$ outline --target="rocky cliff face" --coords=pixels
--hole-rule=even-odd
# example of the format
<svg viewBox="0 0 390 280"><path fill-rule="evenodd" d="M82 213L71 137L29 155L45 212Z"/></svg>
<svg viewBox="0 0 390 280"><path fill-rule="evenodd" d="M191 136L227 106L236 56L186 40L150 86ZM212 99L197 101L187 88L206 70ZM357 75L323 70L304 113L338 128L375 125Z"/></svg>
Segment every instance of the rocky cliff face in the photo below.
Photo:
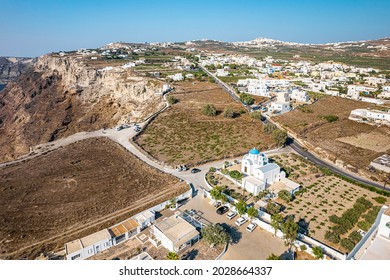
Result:
<svg viewBox="0 0 390 280"><path fill-rule="evenodd" d="M80 59L76 57L63 57L52 55L46 55L39 58L32 69L21 76L17 81L9 83L0 96L0 151L0 161L8 161L28 152L31 146L50 141L82 131L92 131L130 121L140 121L163 106L162 98L154 93L161 90L162 85L160 81L154 79L136 76L131 70L118 67L108 68L104 70L88 66Z"/></svg>
<svg viewBox="0 0 390 280"><path fill-rule="evenodd" d="M4 57L0 57L0 84L6 84L16 79L23 73L27 71L32 68L35 59L29 58L22 58Z"/></svg>

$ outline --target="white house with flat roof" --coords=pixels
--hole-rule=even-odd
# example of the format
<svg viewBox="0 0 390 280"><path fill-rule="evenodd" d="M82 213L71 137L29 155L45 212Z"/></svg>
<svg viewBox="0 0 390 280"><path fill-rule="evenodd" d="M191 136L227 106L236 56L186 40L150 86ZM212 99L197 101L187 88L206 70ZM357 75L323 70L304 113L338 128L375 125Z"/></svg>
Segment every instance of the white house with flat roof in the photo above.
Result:
<svg viewBox="0 0 390 280"><path fill-rule="evenodd" d="M110 232L106 229L100 231L79 239L69 242L65 244L65 248L66 256L67 260L80 260L85 259L101 252L102 251L112 247L112 238Z"/></svg>
<svg viewBox="0 0 390 280"><path fill-rule="evenodd" d="M150 232L152 236L150 236L151 243L156 245L155 241L161 242L161 245L170 251L174 252L178 252L183 249L191 245L195 242L199 240L200 236L199 232L197 231L195 227L181 217L179 214L175 213L175 214L153 225Z"/></svg>
<svg viewBox="0 0 390 280"><path fill-rule="evenodd" d="M295 89L294 88L291 92L290 98L293 100L297 100L295 101L303 103L308 103L310 100L310 98L307 92L303 90Z"/></svg>
<svg viewBox="0 0 390 280"><path fill-rule="evenodd" d="M361 109L356 109L351 111L349 118L351 120L362 122L370 123L370 122L379 124L383 124L390 125L390 112L385 112L377 110Z"/></svg>

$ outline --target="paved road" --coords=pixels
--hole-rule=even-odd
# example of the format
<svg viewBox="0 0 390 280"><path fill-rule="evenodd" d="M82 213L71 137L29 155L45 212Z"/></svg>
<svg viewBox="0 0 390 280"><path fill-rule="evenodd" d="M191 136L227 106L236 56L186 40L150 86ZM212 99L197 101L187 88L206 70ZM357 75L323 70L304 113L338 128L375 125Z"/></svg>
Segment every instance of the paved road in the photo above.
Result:
<svg viewBox="0 0 390 280"><path fill-rule="evenodd" d="M372 181L368 179L360 177L354 173L350 172L347 171L323 160L310 153L295 141L292 139L291 144L290 142L289 146L302 156L306 158L316 164L322 167L325 167L329 169L333 172L337 174L342 175L349 178L361 183L374 186L375 187L382 189L384 189L383 185ZM385 189L390 191L390 187L386 187Z"/></svg>

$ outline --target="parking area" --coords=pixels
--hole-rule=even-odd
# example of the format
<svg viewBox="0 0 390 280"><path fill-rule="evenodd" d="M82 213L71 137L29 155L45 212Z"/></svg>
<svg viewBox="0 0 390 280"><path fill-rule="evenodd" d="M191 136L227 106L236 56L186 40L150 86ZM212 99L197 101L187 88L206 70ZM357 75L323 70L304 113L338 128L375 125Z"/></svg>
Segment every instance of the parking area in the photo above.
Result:
<svg viewBox="0 0 390 280"><path fill-rule="evenodd" d="M235 223L238 217L237 216L230 220L226 216L226 214L220 215L216 214L216 209L212 204L210 199L204 198L201 191L199 191L197 196L192 199L187 201L184 205L180 206L180 210L188 209L187 210L193 209L200 212L203 218L213 223L219 223L229 231L232 236L232 244L230 244L226 254L221 258L228 260L252 260L265 259L272 254L281 255L287 251L287 248L284 244L283 240L258 227L252 232L248 232L246 228L250 222L248 222L239 227Z"/></svg>

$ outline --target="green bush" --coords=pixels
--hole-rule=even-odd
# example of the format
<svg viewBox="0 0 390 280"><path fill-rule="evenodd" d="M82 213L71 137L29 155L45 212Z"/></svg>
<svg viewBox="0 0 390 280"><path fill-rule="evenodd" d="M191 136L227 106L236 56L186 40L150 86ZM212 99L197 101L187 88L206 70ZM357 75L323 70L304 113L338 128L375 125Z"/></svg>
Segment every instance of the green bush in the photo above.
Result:
<svg viewBox="0 0 390 280"><path fill-rule="evenodd" d="M254 98L249 95L250 94L243 93L240 95L240 99L243 104L248 105L252 105L254 102Z"/></svg>
<svg viewBox="0 0 390 280"><path fill-rule="evenodd" d="M286 190L282 190L278 192L278 197L286 201L287 202L291 201L292 200L292 196L291 193Z"/></svg>
<svg viewBox="0 0 390 280"><path fill-rule="evenodd" d="M342 246L349 251L350 251L354 248L355 244L350 240L346 238L343 238L343 240L342 238L340 242L341 246Z"/></svg>
<svg viewBox="0 0 390 280"><path fill-rule="evenodd" d="M168 95L167 97L167 101L169 105L172 105L178 102L178 99L171 95Z"/></svg>
<svg viewBox="0 0 390 280"><path fill-rule="evenodd" d="M347 237L356 244L362 239L362 236L356 231L354 231Z"/></svg>
<svg viewBox="0 0 390 280"><path fill-rule="evenodd" d="M271 134L273 131L277 129L276 125L275 125L271 123L266 123L268 124L265 124L263 128L263 132L267 134Z"/></svg>
<svg viewBox="0 0 390 280"><path fill-rule="evenodd" d="M251 118L259 120L263 120L263 117L260 111L255 111L251 113Z"/></svg>
<svg viewBox="0 0 390 280"><path fill-rule="evenodd" d="M216 110L215 106L211 104L207 104L202 108L202 112L204 115L211 116L216 116L217 111Z"/></svg>
<svg viewBox="0 0 390 280"><path fill-rule="evenodd" d="M374 197L373 199L378 203L382 204L386 203L387 199L384 197Z"/></svg>
<svg viewBox="0 0 390 280"><path fill-rule="evenodd" d="M364 231L368 231L370 228L370 224L368 222L364 221L359 221L357 225L358 225L358 227Z"/></svg>
<svg viewBox="0 0 390 280"><path fill-rule="evenodd" d="M223 114L224 117L227 118L233 118L235 117L235 113L234 112L230 106L229 106L225 108Z"/></svg>
<svg viewBox="0 0 390 280"><path fill-rule="evenodd" d="M324 119L328 122L334 122L338 120L339 118L338 116L330 115L327 115L323 116L319 116L319 117Z"/></svg>

